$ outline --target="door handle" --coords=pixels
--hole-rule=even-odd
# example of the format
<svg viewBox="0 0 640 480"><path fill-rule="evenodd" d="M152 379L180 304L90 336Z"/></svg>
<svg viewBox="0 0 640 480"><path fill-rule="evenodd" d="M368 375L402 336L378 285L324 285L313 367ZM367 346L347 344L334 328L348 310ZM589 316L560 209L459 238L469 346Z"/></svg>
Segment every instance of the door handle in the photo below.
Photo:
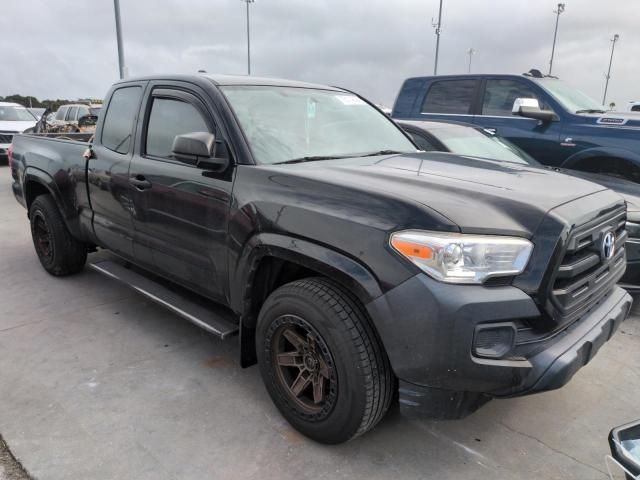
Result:
<svg viewBox="0 0 640 480"><path fill-rule="evenodd" d="M495 128L484 128L484 131L492 135L495 135L497 133L497 129Z"/></svg>
<svg viewBox="0 0 640 480"><path fill-rule="evenodd" d="M152 184L141 175L136 175L138 176L132 177L129 179L129 183L139 190L145 190L151 188Z"/></svg>

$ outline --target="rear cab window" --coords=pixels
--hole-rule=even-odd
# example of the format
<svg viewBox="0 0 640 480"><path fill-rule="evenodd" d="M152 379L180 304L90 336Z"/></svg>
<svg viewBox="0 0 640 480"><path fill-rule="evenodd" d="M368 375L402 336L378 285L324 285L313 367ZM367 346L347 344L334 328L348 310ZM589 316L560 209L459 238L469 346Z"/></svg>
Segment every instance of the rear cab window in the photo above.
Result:
<svg viewBox="0 0 640 480"><path fill-rule="evenodd" d="M77 119L79 119L84 116L89 115L89 108L87 107L82 106L78 107Z"/></svg>
<svg viewBox="0 0 640 480"><path fill-rule="evenodd" d="M66 121L74 121L75 119L78 108L79 107L70 107L65 118Z"/></svg>
<svg viewBox="0 0 640 480"><path fill-rule="evenodd" d="M434 82L429 88L425 97L422 108L422 113L461 114L470 114L475 95L477 79L457 79L455 80L442 80Z"/></svg>
<svg viewBox="0 0 640 480"><path fill-rule="evenodd" d="M68 109L68 107L60 107L56 113L55 119L58 120L64 120Z"/></svg>
<svg viewBox="0 0 640 480"><path fill-rule="evenodd" d="M108 149L121 154L129 153L132 142L134 122L139 108L140 101L142 94L142 88L139 86L130 86L128 87L122 87L114 91L107 108L101 135L101 142L104 147Z"/></svg>

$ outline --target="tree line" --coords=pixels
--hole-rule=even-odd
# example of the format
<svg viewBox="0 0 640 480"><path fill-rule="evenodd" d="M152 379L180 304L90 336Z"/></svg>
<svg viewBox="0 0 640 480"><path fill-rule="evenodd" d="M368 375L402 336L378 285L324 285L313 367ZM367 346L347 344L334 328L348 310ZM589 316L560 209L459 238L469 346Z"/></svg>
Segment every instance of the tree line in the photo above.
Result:
<svg viewBox="0 0 640 480"><path fill-rule="evenodd" d="M28 108L48 108L52 111L55 111L62 105L73 103L101 103L101 101L97 101L94 99L82 99L78 100L60 99L46 99L41 101L32 96L25 96L17 94L13 94L5 97L0 96L0 101L17 103Z"/></svg>

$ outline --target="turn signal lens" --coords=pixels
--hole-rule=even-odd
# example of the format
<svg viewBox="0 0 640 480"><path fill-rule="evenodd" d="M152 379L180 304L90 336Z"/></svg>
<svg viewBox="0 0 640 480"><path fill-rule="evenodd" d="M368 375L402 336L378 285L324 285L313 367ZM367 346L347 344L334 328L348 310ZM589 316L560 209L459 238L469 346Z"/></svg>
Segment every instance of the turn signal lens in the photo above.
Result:
<svg viewBox="0 0 640 480"><path fill-rule="evenodd" d="M392 246L399 252L404 255L411 258L427 259L431 259L433 256L433 250L427 246L412 242L403 240L399 238L395 237L391 241Z"/></svg>

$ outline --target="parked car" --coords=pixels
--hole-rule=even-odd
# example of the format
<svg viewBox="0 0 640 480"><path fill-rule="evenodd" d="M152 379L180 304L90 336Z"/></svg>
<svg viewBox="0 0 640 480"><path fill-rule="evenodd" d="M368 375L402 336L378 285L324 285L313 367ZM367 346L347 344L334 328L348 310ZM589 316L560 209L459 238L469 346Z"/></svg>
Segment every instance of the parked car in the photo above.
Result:
<svg viewBox="0 0 640 480"><path fill-rule="evenodd" d="M473 125L434 121L398 121L399 125L409 134L421 150L451 152L460 156L477 157L528 165L543 168L544 166L510 141ZM635 292L640 292L640 188L637 184L621 178L554 167L547 167L566 174L580 177L603 185L620 194L627 201L627 229L629 236L626 243L627 257L627 270L620 282L625 289ZM475 158L469 158L469 162L476 163ZM459 157L455 156L455 161L459 161Z"/></svg>
<svg viewBox="0 0 640 480"><path fill-rule="evenodd" d="M75 273L84 267L88 251L98 247L110 250L136 268L108 259L91 264L94 269L124 283L222 339L239 332L241 365L258 363L267 390L278 409L295 428L317 441L338 444L374 428L398 394L401 413L436 418L462 418L493 397L511 397L562 387L608 341L629 312L632 297L615 284L625 272L625 203L617 194L597 184L544 169L493 163L493 168L479 168L445 154L418 152L414 143L387 115L360 97L342 89L299 82L241 76L193 75L127 79L112 86L92 144L34 135L17 135L12 158L13 193L28 211L35 250L44 269L55 277ZM168 280L184 288L166 287Z"/></svg>
<svg viewBox="0 0 640 480"><path fill-rule="evenodd" d="M10 145L15 134L24 132L34 127L37 120L26 108L19 104L7 102L0 102L0 159L7 160L7 152Z"/></svg>
<svg viewBox="0 0 640 480"><path fill-rule="evenodd" d="M52 121L48 122L47 131L53 133L91 133L95 132L95 127L100 110L103 105L97 104L88 105L84 104L71 104L61 106L57 111Z"/></svg>
<svg viewBox="0 0 640 480"><path fill-rule="evenodd" d="M492 131L511 141L545 165L622 177L640 184L640 118L635 114L605 111L604 107L584 94L556 78L544 76L537 70L532 70L526 75L459 75L411 78L405 81L397 97L392 114L395 119L448 120L467 122Z"/></svg>

